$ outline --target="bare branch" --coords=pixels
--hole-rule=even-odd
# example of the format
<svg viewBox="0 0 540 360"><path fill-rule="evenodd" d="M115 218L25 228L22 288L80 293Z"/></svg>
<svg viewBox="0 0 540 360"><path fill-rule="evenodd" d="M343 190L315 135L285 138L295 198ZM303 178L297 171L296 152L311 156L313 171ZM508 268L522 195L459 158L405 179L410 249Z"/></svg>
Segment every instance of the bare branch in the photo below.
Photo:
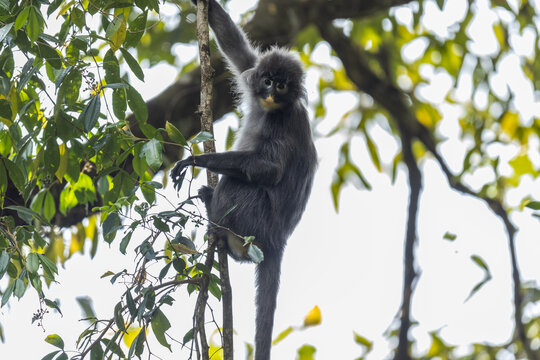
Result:
<svg viewBox="0 0 540 360"><path fill-rule="evenodd" d="M208 8L208 1L197 1L197 32L201 70L201 102L199 107L201 130L213 134L212 96L213 86L213 76L214 70L212 70L209 41ZM208 235L209 241L206 265L208 269L212 270L215 245L218 246L220 271L223 301L223 338L224 360L233 360L233 338L232 293L230 285L227 257L227 248L223 239L218 239L217 245L215 235L211 231ZM204 360L209 356L204 329L204 314L208 297L208 290L209 274L207 274L201 288L196 307L196 324L199 334ZM218 175L207 170L207 181L209 186L215 188L218 181ZM215 153L215 144L213 140L204 143L204 153Z"/></svg>
<svg viewBox="0 0 540 360"><path fill-rule="evenodd" d="M420 123L410 108L405 94L386 78L381 78L369 67L364 51L353 43L340 31L329 24L321 24L319 29L324 39L328 41L342 61L348 76L359 89L369 94L383 107L391 114L400 132L405 162L409 168L409 176L411 176L411 169L409 161L405 159L406 153L406 147L403 141L403 134L407 135L411 139L418 139L435 158L446 176L451 187L460 192L484 201L503 222L506 229L511 260L513 277L514 315L515 326L517 334L529 359L538 360L538 356L531 348L530 341L527 337L522 317L522 305L521 280L515 248L515 228L510 220L506 209L500 200L491 198L475 192L465 185L451 172L443 158L437 150L434 138L428 129ZM411 205L413 200L413 190L411 182ZM409 226L411 219L409 208ZM404 318L402 313L402 327Z"/></svg>

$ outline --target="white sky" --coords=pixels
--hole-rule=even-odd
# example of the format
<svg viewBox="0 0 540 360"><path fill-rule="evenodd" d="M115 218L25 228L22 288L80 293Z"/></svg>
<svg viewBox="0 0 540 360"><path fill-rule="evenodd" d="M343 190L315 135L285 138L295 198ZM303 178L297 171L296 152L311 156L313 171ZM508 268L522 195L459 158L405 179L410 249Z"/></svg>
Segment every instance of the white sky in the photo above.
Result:
<svg viewBox="0 0 540 360"><path fill-rule="evenodd" d="M315 140L320 160L313 193L302 221L290 239L285 255L274 335L292 325L301 325L305 314L316 304L321 308L323 321L320 326L293 333L273 349L274 359L294 359L298 348L307 343L317 347L316 359L347 359L361 356L361 348L353 342L353 331L375 342L374 349L368 358L378 360L388 357L390 347L384 333L391 325L401 303L402 259L408 196L406 171L400 169L396 183L392 186L388 176L377 173L360 138L354 139L351 145L351 155L374 187L372 191L359 190L348 184L341 193L339 213L333 210L330 189L342 136ZM416 254L421 275L413 298L412 318L420 323L411 331L419 350L430 346L429 332L440 329L444 339L451 344L465 346L473 342L504 343L512 336L511 273L506 235L502 224L483 203L449 190L445 178L435 163L429 159L422 162L424 188L421 199L418 226L419 239ZM60 299L64 317L50 313L45 319L46 333L31 323L32 314L37 308L37 297L34 292L0 310L0 317L7 339L6 344L0 344L0 353L23 359L38 359L55 348L41 340L47 335L57 333L64 337L67 349L73 349L76 338L84 327L75 297L90 296L99 317L109 318L124 288L99 277L108 270L134 269L132 259L119 254L117 239L109 250L102 242L95 260L90 261L87 255L75 255L60 272L59 282L46 291L48 297ZM243 341L252 342L254 329L254 307L253 266L231 262L237 358L242 360ZM516 240L523 280L539 280L538 251L539 223L526 211L512 214L512 220L520 228ZM530 94L516 57L505 58L500 81L514 93L516 104L526 117L540 115L539 104ZM440 130L449 139L439 146L453 169L459 169L466 146L459 141L458 111L446 104ZM179 340L190 327L193 301L185 297L181 288L175 294L175 305L163 310L174 325L168 333ZM317 130L325 134L357 100L356 94L329 94L325 101L327 116ZM135 85L145 98L150 98L166 86L165 79L174 80L178 70L165 64L146 70L146 83ZM455 11L436 18L437 6L426 4L434 14L424 25L439 36L445 36L447 27L462 17L464 0L451 2ZM498 44L489 39L492 19L481 5L482 12L474 20L479 33L488 36L469 45L480 53L490 54ZM389 165L397 149L395 141L379 126L371 130L384 162ZM472 254L480 255L489 266L493 278L469 302L464 302L472 288L483 278L483 272L469 259ZM524 178L522 189L511 192L510 202L517 203L526 194L540 200L539 182ZM421 93L441 100L440 85L445 83L444 75L425 69L433 83ZM237 126L233 116L216 125L218 148L222 149L227 125ZM236 22L253 1L231 1L229 8ZM316 60L333 62L327 45L321 44L316 51ZM455 93L465 99L471 99L466 79L459 83ZM172 355L158 344L152 348L164 359L173 359ZM480 173L469 178L471 185L481 184L487 176ZM184 46L176 46L174 51L185 56L196 55ZM502 152L503 162L517 155L518 148ZM310 70L308 89L314 89L318 74ZM442 239L446 231L458 235L454 243ZM411 12L405 8L398 11L400 20L406 21ZM527 53L527 34L514 42L524 42L519 51ZM212 306L219 322L220 304L214 302ZM176 359L182 358L179 345L174 345ZM169 199L176 199L174 192L169 188L166 193ZM310 90L310 102L317 95ZM35 339L30 347L27 339Z"/></svg>

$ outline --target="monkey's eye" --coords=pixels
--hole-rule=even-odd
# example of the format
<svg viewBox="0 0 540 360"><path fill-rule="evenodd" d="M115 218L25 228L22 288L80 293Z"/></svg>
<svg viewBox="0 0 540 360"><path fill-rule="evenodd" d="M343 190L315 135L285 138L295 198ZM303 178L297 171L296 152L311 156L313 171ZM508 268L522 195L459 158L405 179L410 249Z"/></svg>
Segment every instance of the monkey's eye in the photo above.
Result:
<svg viewBox="0 0 540 360"><path fill-rule="evenodd" d="M262 79L262 81L263 85L267 88L270 88L271 87L273 83L272 80L266 77Z"/></svg>
<svg viewBox="0 0 540 360"><path fill-rule="evenodd" d="M277 83L276 87L276 91L280 94L284 94L287 93L288 89L288 87L286 83Z"/></svg>

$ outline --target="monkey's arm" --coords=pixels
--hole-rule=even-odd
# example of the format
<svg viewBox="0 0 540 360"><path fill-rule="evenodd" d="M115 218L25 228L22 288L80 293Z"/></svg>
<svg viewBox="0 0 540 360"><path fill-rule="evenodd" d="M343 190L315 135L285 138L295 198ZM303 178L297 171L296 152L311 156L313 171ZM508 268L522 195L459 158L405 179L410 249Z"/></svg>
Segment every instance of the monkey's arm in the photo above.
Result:
<svg viewBox="0 0 540 360"><path fill-rule="evenodd" d="M233 177L248 182L269 186L277 184L282 178L284 170L284 164L280 161L261 158L259 155L253 152L241 151L231 151L223 153L215 153L192 156L178 162L170 173L176 188L179 187L183 177L181 175L186 167L193 166L204 167L213 172Z"/></svg>
<svg viewBox="0 0 540 360"><path fill-rule="evenodd" d="M232 20L219 3L214 0L209 0L209 21L210 25L213 30L218 42L220 48L233 66L241 73L255 66L257 55L249 43L244 33Z"/></svg>

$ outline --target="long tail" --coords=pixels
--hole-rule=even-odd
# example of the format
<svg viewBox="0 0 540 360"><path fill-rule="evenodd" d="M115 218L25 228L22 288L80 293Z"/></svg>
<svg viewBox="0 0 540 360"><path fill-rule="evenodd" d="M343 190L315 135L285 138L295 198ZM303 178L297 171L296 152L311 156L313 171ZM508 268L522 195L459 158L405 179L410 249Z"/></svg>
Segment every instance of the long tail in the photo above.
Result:
<svg viewBox="0 0 540 360"><path fill-rule="evenodd" d="M256 309L256 324L255 347L255 355L254 360L270 360L272 335L276 305L277 295L279 287L282 252L269 256L265 255L265 259L258 265L256 270L257 280Z"/></svg>

